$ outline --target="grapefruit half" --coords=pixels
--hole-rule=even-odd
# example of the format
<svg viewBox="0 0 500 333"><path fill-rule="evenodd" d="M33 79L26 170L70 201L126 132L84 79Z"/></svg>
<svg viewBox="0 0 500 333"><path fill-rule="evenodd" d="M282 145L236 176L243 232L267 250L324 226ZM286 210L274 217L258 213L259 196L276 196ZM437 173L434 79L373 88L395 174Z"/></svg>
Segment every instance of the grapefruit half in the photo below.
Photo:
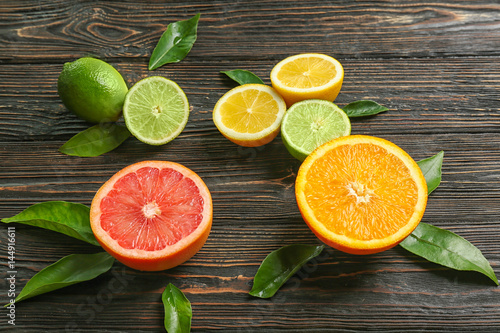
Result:
<svg viewBox="0 0 500 333"><path fill-rule="evenodd" d="M193 171L177 163L165 161L143 161L129 166L118 172L102 185L96 194L91 204L90 217L91 226L96 238L103 248L120 262L134 269L146 271L156 271L168 269L181 264L191 258L202 248L210 233L212 222L212 200L209 190L201 178Z"/></svg>

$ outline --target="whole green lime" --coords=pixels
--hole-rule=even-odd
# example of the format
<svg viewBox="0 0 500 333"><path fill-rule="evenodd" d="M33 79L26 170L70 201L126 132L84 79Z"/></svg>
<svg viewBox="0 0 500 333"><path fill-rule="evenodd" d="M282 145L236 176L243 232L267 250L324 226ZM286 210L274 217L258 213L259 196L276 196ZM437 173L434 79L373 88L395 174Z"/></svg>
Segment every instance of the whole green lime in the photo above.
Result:
<svg viewBox="0 0 500 333"><path fill-rule="evenodd" d="M64 104L67 108L79 117L90 122L97 123L101 122L116 121L120 116L125 98L128 91L127 85L119 72L111 65L101 60L89 57L84 57L73 62L65 63L62 71L58 79L58 93Z"/></svg>

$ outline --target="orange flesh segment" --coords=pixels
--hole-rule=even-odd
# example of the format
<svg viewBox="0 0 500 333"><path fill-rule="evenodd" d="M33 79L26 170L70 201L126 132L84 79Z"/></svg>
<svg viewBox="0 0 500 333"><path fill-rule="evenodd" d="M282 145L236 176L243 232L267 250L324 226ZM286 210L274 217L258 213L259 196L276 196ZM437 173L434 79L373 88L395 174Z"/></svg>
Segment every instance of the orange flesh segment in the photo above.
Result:
<svg viewBox="0 0 500 333"><path fill-rule="evenodd" d="M102 228L125 249L137 249L149 251L156 251L161 250L176 243L190 234L199 226L203 217L203 207L204 201L195 183L177 171L169 168L160 169L151 167L143 167L118 179L109 193L100 203L101 215L100 223Z"/></svg>
<svg viewBox="0 0 500 333"><path fill-rule="evenodd" d="M300 58L283 65L278 74L278 79L286 86L294 88L307 89L322 86L330 82L337 74L334 64L321 58L313 57L309 57L307 58Z"/></svg>
<svg viewBox="0 0 500 333"><path fill-rule="evenodd" d="M414 212L418 197L418 188L408 169L401 160L386 150L378 146L364 143L354 144L351 149L346 145L340 146L328 152L313 164L307 174L307 184L304 191L307 202L319 221L329 230L336 234L343 235L352 239L363 240L382 239L395 233L408 222Z"/></svg>
<svg viewBox="0 0 500 333"><path fill-rule="evenodd" d="M221 120L226 127L230 128L239 133L256 133L271 126L276 120L279 109L278 104L271 95L255 89L249 89L230 96L220 108Z"/></svg>

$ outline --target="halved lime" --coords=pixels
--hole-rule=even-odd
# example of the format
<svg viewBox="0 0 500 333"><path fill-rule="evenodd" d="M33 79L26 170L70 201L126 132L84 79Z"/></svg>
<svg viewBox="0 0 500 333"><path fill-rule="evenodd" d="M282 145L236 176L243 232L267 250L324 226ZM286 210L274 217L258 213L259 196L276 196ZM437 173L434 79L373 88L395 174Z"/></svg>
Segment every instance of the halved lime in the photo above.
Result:
<svg viewBox="0 0 500 333"><path fill-rule="evenodd" d="M157 76L153 76L141 80L134 85L129 91L125 99L123 110L124 119L128 129L136 138L145 143L153 145L160 145L168 143L179 135L184 128L188 120L189 114L189 104L186 96L182 89L174 82L163 77Z"/></svg>
<svg viewBox="0 0 500 333"><path fill-rule="evenodd" d="M328 101L315 99L309 99L293 104L287 111L283 119L281 126L281 136L285 146L292 156L302 161L315 149L324 143L339 137L349 135L351 130L351 126L349 118L343 110L333 103Z"/></svg>

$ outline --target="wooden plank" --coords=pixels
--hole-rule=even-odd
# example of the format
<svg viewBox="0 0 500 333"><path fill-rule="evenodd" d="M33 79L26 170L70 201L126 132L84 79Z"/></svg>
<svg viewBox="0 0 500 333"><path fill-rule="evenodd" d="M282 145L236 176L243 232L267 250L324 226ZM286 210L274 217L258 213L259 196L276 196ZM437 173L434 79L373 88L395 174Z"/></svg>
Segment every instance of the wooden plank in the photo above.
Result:
<svg viewBox="0 0 500 333"><path fill-rule="evenodd" d="M470 133L497 133L500 122L496 97L500 83L500 64L494 57L459 59L416 59L366 60L340 59L344 67L345 77L341 93L335 102L341 106L353 101L363 99L372 99L390 108L389 112L373 117L353 120L353 133L379 133L394 134L404 131L410 134L438 134L444 131ZM43 65L4 65L0 77L0 94L3 102L0 108L0 141L69 139L73 135L90 126L66 110L57 93L57 80L63 64ZM126 60L112 63L122 74L130 87L142 78L153 75L162 75L176 81L185 91L193 108L184 134L189 136L210 135L217 131L211 119L211 112L217 100L236 84L219 72L239 68L253 71L270 85L269 74L276 62L264 61L217 61L209 64L188 59L180 64L172 64L153 72L148 72L145 64L130 63Z"/></svg>
<svg viewBox="0 0 500 333"><path fill-rule="evenodd" d="M294 181L300 163L289 155L279 138L261 148L240 148L222 137L213 124L211 111L217 100L235 84L219 71L239 68L253 71L269 84L269 72L278 61L294 52L325 52L339 59L346 68L343 89L336 102L341 106L358 99L372 99L390 108L389 112L352 121L353 134L377 135L395 142L417 160L445 151L442 184L430 197L423 221L455 232L479 247L497 273L500 266L500 205L500 144L498 94L500 83L500 6L490 1L384 1L231 1L227 0L186 2L98 1L22 1L0 3L0 218L14 215L34 203L50 200L65 200L90 205L93 196L103 182L124 166L146 159L173 160L195 170L206 181L214 200L214 223L210 237L200 252L186 263L168 271L154 273L134 271L116 262L111 271L91 281L78 284L16 304L16 328L23 332L66 331L113 331L138 332L163 330L163 307L159 296L169 282L181 288L193 305L193 331L264 332L298 331L302 332L415 331L438 332L461 331L497 332L500 325L499 289L480 273L454 271L429 262L398 247L370 256L353 256L329 249L305 266L271 299L265 300L248 296L255 272L266 255L281 246L296 243L319 244L302 219L295 204ZM187 94L193 109L187 127L176 140L162 147L148 146L131 137L113 152L94 158L69 157L56 152L65 141L90 125L67 112L57 94L56 83L63 63L89 54L108 61L121 72L130 86L145 76L162 75L177 81ZM56 233L14 223L16 234L16 292L36 273L67 254L97 252L99 248ZM167 24L202 13L197 43L186 59L151 72L146 69L150 53ZM7 266L8 241L5 224L0 233L0 264L3 280ZM3 311L0 329L10 329ZM2 291L0 301L9 301Z"/></svg>
<svg viewBox="0 0 500 333"><path fill-rule="evenodd" d="M2 48L0 61L5 62L39 63L60 62L65 59L91 54L101 58L125 58L143 62L143 57L148 57L157 41L170 22L185 19L201 12L198 42L191 55L198 58L261 59L279 59L291 52L297 53L314 51L335 54L341 58L351 57L355 58L376 57L384 58L403 57L466 56L498 56L500 41L500 5L487 1L442 1L428 2L412 1L398 2L343 1L339 2L309 1L305 2L260 0L246 3L230 1L198 1L195 5L172 2L101 2L85 1L81 2L51 1L30 2L25 0L2 4L0 15L3 31L0 37Z"/></svg>
<svg viewBox="0 0 500 333"><path fill-rule="evenodd" d="M242 150L216 133L210 136L180 137L166 147L159 148L147 146L132 138L116 150L102 156L90 159L64 156L56 151L63 142L4 143L0 155L2 163L0 177L3 201L2 214L14 214L28 205L43 200L67 200L89 204L93 194L104 181L121 168L136 161L153 158L180 162L198 172L205 180L218 199L217 211L223 218L256 217L263 213L261 208L270 208L263 219L287 218L294 214L296 208L288 202L293 199L293 181L299 163L289 156L279 138L260 150ZM500 192L498 179L494 176L498 171L500 136L488 134L446 134L429 136L425 134L411 136L411 142L406 134L394 135L370 132L397 143L411 154L416 160L428 157L441 150L445 151L444 175L442 184L429 203L428 211L432 211L436 220L463 219L478 222L495 221L494 216L500 216L497 202ZM240 204L257 206L244 213L234 208L235 200Z"/></svg>
<svg viewBox="0 0 500 333"><path fill-rule="evenodd" d="M54 329L64 329L68 323L81 329L120 329L126 326L127 331L159 328L163 317L160 295L165 285L172 282L184 291L192 303L194 313L193 328L205 331L218 329L255 331L264 329L275 330L290 327L310 332L334 327L362 330L375 326L388 330L402 330L409 321L416 330L462 328L468 326L492 329L498 326L500 319L496 293L487 280L478 274L451 271L413 257L399 248L370 256L351 256L330 250L304 268L280 290L276 296L268 301L247 296L253 274L257 268L256 261L267 254L268 247L258 252L221 250L218 246L223 239L214 244L213 239L188 263L168 271L157 273L137 272L117 264L111 271L92 281L69 287L18 304L18 312L26 314L37 313L37 321L22 315L16 322L22 327L42 330L47 327ZM48 249L49 253L37 253L44 243L22 228L18 228L18 239L29 244L34 254L28 261L20 260L18 283L23 283L42 266L64 254L57 242ZM218 250L215 259L206 254ZM58 311L57 321L49 314ZM210 274L205 270L210 266ZM315 325L311 329L311 319ZM44 258L41 263L37 257Z"/></svg>

